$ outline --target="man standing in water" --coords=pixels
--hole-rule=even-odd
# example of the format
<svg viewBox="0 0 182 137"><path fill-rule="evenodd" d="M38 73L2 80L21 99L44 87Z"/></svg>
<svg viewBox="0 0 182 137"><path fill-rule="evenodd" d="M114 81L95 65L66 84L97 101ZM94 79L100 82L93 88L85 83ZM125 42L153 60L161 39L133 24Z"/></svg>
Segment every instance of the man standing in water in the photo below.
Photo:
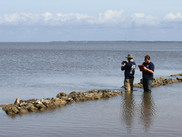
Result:
<svg viewBox="0 0 182 137"><path fill-rule="evenodd" d="M143 84L144 92L151 92L152 85L153 79L154 68L154 64L150 61L150 57L151 56L147 55L145 57L145 62L143 63L144 67L142 72L143 74Z"/></svg>
<svg viewBox="0 0 182 137"><path fill-rule="evenodd" d="M124 61L122 63L121 70L126 72L124 74L125 76L124 83L124 87L126 92L131 93L133 90L133 84L135 71L136 65L133 59L133 55L132 54L128 54L128 56L126 57L128 60L128 62Z"/></svg>

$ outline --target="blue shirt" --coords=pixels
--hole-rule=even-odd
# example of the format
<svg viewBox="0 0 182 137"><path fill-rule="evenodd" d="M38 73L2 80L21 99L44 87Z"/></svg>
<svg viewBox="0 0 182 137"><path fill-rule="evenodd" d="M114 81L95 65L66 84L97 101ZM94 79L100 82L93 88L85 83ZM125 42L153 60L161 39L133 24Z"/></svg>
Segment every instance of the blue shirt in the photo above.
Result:
<svg viewBox="0 0 182 137"><path fill-rule="evenodd" d="M125 64L125 65L121 67L121 70L125 70L125 74L124 72L125 75L125 79L129 79L134 78L135 70L136 66L135 62L129 62Z"/></svg>
<svg viewBox="0 0 182 137"><path fill-rule="evenodd" d="M152 80L153 80L153 73L151 73L147 71L143 71L143 79ZM145 63L144 61L143 65L147 68L154 71L154 65L151 61L150 63Z"/></svg>

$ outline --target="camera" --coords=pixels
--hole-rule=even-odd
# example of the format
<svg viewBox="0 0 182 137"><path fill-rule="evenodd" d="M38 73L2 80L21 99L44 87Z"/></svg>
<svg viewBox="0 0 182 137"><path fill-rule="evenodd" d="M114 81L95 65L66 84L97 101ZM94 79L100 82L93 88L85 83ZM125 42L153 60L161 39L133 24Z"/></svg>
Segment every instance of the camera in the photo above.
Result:
<svg viewBox="0 0 182 137"><path fill-rule="evenodd" d="M122 63L120 64L124 65L129 62L125 61L122 61Z"/></svg>

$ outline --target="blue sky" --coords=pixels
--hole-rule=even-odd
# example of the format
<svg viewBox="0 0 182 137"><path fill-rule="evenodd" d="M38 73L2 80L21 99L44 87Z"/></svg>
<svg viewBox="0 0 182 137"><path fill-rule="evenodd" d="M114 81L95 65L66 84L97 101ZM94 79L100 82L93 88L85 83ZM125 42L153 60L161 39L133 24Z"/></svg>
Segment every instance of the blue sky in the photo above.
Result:
<svg viewBox="0 0 182 137"><path fill-rule="evenodd" d="M182 7L181 9L182 1L180 0L33 0L29 1L21 0L0 0L1 5L0 12L0 41L65 41L74 40L78 41L83 40L116 40L159 41L163 41L167 40L172 41L182 41Z"/></svg>

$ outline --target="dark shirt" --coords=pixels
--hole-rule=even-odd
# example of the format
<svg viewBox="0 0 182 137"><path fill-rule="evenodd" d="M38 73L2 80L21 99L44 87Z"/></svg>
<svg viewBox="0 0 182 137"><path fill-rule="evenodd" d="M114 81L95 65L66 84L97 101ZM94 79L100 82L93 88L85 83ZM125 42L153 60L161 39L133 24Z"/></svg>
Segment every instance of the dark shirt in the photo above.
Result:
<svg viewBox="0 0 182 137"><path fill-rule="evenodd" d="M121 70L125 70L125 74L124 72L125 75L125 79L129 79L134 78L135 70L136 66L135 62L129 62L125 64L125 65L121 67Z"/></svg>
<svg viewBox="0 0 182 137"><path fill-rule="evenodd" d="M153 80L153 73L151 73L147 71L143 71L143 79L149 80ZM143 65L147 68L154 71L154 64L152 62L148 63L145 63L144 61Z"/></svg>

